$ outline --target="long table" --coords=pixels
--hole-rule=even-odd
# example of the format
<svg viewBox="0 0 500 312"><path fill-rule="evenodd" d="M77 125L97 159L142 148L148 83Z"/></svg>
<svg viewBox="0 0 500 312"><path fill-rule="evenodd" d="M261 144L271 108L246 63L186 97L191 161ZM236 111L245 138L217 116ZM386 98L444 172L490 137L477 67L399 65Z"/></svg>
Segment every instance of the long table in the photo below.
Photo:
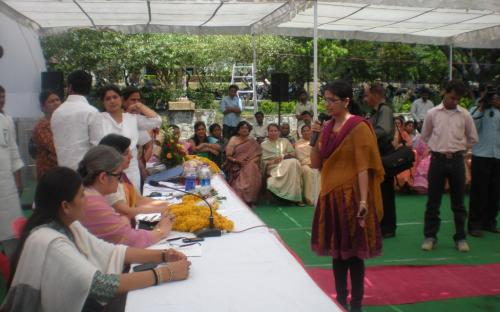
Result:
<svg viewBox="0 0 500 312"><path fill-rule="evenodd" d="M219 237L205 239L202 243L200 257L188 257L192 263L189 278L184 281L169 283L130 292L127 299L126 312L145 311L205 312L210 311L224 312L269 311L275 312L306 311L343 311L312 280L301 265L287 249L273 229L259 227L240 233L227 233ZM264 224L237 196L221 176L215 176L212 180L212 185L218 192L220 196L224 196L228 199L222 201L218 212L234 221L236 231ZM145 188L145 194L152 192L151 188ZM163 246L153 246L153 248L160 248Z"/></svg>

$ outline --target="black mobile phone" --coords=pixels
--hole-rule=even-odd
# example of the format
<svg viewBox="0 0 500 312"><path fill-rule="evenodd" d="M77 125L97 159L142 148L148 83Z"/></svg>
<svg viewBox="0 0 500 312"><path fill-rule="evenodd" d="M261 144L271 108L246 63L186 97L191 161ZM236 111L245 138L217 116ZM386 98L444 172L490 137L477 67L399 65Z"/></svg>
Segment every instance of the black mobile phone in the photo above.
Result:
<svg viewBox="0 0 500 312"><path fill-rule="evenodd" d="M196 237L192 238L186 238L182 239L182 242L185 243L192 243L197 242L204 241L204 238L200 237Z"/></svg>
<svg viewBox="0 0 500 312"><path fill-rule="evenodd" d="M133 268L133 271L136 272L140 272L150 270L155 268L159 265L156 263L147 263L139 265L138 265Z"/></svg>

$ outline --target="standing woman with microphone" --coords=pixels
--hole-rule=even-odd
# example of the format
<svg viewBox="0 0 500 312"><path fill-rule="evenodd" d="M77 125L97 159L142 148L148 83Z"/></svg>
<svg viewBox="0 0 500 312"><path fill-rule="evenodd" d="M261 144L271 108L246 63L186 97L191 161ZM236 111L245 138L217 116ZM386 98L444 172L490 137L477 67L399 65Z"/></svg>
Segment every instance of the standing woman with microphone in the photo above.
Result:
<svg viewBox="0 0 500 312"><path fill-rule="evenodd" d="M364 290L364 259L381 255L382 242L379 224L383 214L381 193L379 186L384 176L384 172L374 131L369 122L361 117L350 113L359 111L352 100L353 93L351 85L341 79L326 85L324 96L327 112L333 118L323 125L317 120L312 126L312 130L320 135L316 142L311 139L311 167L321 170L321 188L313 222L311 245L313 250L319 255L333 257L333 269L338 302L347 308L347 274L350 270L352 290L351 311L360 311Z"/></svg>

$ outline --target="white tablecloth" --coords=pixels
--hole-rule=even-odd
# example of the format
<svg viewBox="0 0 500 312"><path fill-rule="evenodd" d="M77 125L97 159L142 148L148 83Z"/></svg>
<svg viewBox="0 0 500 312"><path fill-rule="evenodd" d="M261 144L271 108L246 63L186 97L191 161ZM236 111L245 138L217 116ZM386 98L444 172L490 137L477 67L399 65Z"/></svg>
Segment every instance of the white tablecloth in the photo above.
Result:
<svg viewBox="0 0 500 312"><path fill-rule="evenodd" d="M306 312L335 311L342 311L313 281L300 264L288 251L272 229L257 228L241 233L226 233L222 237L206 238L202 245L202 257L189 257L192 264L189 278L185 281L175 282L130 292L127 300L126 311L152 311L199 312L215 311L219 312L272 311L302 311ZM227 200L223 200L218 211L235 222L235 231L264 223L233 193L222 177L216 176L212 181L213 186L221 196L226 196ZM145 193L152 192L147 187Z"/></svg>

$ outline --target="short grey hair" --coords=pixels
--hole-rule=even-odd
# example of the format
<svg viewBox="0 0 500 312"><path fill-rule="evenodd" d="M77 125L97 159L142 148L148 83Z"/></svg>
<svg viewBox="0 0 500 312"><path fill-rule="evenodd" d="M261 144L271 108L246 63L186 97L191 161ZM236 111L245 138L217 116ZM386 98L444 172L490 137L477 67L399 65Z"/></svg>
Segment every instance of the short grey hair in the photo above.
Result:
<svg viewBox="0 0 500 312"><path fill-rule="evenodd" d="M85 155L79 164L78 168L78 172L82 178L83 185L86 186L92 185L95 181L96 177L103 172L112 172L119 168L123 161L123 156L117 151L113 148L109 146L100 145L91 148Z"/></svg>

